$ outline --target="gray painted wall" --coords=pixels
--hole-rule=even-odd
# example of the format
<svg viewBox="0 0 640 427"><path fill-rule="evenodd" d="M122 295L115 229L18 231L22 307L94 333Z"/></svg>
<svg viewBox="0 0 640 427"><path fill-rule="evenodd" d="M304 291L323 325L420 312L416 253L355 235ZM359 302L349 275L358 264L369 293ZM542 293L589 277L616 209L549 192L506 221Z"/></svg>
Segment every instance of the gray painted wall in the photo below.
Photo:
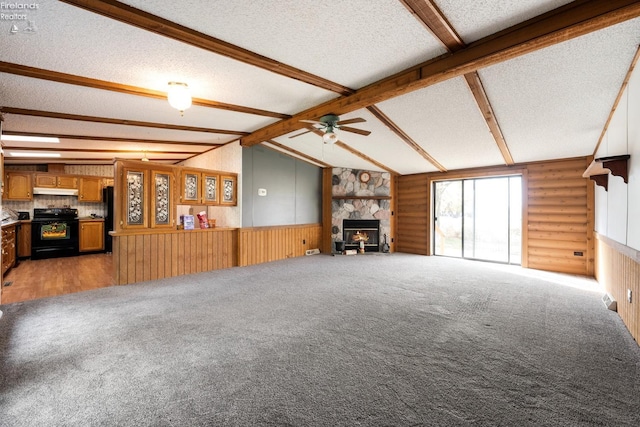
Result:
<svg viewBox="0 0 640 427"><path fill-rule="evenodd" d="M322 183L322 169L307 163L262 146L255 146L242 149L242 227L317 223L321 223ZM266 196L259 196L259 189L266 189Z"/></svg>

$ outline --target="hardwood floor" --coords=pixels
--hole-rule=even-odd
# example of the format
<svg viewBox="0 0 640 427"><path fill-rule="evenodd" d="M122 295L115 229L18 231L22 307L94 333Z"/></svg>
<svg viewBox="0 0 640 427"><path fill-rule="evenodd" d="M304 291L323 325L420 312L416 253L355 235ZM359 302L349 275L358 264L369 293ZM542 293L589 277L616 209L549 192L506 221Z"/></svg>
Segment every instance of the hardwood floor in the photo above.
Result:
<svg viewBox="0 0 640 427"><path fill-rule="evenodd" d="M112 266L112 254L95 254L72 257L37 260L20 260L19 265L11 269L4 278L2 285L2 304L17 302L77 292L114 285ZM8 282L12 282L9 286L5 286Z"/></svg>

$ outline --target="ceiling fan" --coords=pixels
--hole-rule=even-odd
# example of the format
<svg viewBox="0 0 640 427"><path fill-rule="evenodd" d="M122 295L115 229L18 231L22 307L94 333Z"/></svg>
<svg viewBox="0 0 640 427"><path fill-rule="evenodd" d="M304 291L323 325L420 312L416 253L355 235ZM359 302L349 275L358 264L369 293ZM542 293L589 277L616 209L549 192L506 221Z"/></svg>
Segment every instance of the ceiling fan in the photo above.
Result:
<svg viewBox="0 0 640 427"><path fill-rule="evenodd" d="M367 121L363 118L356 118L341 120L336 114L329 114L319 118L319 120L299 120L302 122L309 123L306 131L297 134L290 137L292 138L311 132L320 131L324 130L323 141L327 144L333 144L338 141L338 136L335 131L339 129L345 131L367 136L371 133L370 131L354 128L346 125L356 123L361 123Z"/></svg>

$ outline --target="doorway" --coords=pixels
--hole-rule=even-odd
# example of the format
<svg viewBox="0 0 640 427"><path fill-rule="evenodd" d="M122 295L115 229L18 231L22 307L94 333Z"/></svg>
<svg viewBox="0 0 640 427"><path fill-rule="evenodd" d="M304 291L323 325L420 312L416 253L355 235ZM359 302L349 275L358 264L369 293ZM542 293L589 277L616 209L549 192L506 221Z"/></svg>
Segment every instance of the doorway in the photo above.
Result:
<svg viewBox="0 0 640 427"><path fill-rule="evenodd" d="M434 182L433 254L439 255L481 260L520 265L522 254L522 176L507 176L441 181Z"/></svg>

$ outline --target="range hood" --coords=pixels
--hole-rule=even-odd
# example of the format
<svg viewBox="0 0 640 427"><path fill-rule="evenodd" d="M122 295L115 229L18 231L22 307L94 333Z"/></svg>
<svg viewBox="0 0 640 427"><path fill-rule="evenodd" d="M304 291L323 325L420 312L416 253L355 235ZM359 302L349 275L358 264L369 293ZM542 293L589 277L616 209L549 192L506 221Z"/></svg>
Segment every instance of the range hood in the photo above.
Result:
<svg viewBox="0 0 640 427"><path fill-rule="evenodd" d="M78 196L78 190L76 189L52 188L42 187L33 187L33 195L47 195L70 196Z"/></svg>

